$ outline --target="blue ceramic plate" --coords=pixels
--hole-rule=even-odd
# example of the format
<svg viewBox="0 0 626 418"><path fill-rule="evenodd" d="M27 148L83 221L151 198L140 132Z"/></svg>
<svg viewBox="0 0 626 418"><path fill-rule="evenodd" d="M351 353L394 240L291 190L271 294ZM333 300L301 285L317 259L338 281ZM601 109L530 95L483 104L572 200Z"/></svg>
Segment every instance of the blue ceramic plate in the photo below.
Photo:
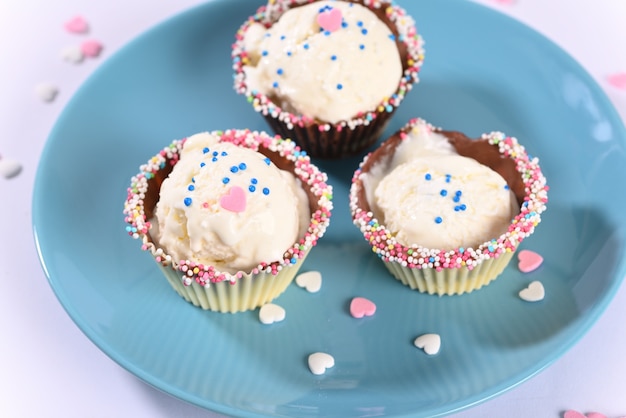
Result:
<svg viewBox="0 0 626 418"><path fill-rule="evenodd" d="M536 374L568 350L592 325L612 298L625 272L624 194L616 190L617 179L626 179L626 134L618 116L596 84L578 64L548 40L514 20L467 1L403 1L405 8L414 16L428 45L422 80L392 120L388 134L418 115L437 125L474 135L498 129L519 138L533 155L539 156L551 187L549 208L537 232L522 245L543 254L546 262L537 271L523 276L513 262L499 279L487 288L463 297L435 297L416 293L393 280L350 222L347 196L350 178L361 157L339 162L320 162L334 186L336 207L329 231L305 263L304 270L320 270L324 280L321 292L312 295L294 284L276 301L288 311L286 321L270 326L261 325L255 312L227 315L201 311L177 296L160 274L153 260L124 231L122 208L129 179L145 161L173 139L206 130L230 128L266 129L263 120L231 87L230 46L237 28L260 2L213 0L167 21L133 41L101 66L72 99L54 127L43 153L34 192L34 229L43 265L58 299L82 331L111 358L146 382L188 402L229 415L309 417L406 416L434 416L449 413L493 397ZM333 354L337 364L323 376L312 376L307 367L307 355L318 350ZM347 311L353 296L369 297L379 307L374 317L356 320ZM441 352L431 358L411 344L416 336L428 332L441 334ZM534 279L543 281L547 298L534 304L520 300L516 293Z"/></svg>

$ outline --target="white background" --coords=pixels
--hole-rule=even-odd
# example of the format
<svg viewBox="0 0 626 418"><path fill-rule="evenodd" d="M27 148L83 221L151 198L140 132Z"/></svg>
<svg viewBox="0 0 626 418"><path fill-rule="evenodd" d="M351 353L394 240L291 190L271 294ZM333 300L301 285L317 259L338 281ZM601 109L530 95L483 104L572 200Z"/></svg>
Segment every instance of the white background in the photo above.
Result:
<svg viewBox="0 0 626 418"><path fill-rule="evenodd" d="M16 178L0 180L0 417L213 417L217 415L175 399L150 387L117 365L94 346L71 321L54 296L39 265L31 230L31 194L38 159L47 135L64 106L79 86L100 63L138 34L178 12L200 3L200 0L0 0L0 157L20 162L24 168ZM456 418L495 417L561 417L566 409L572 409L585 413L596 411L611 417L626 416L626 320L626 285L622 287L604 315L582 340L547 370L503 395L457 414ZM626 90L611 85L606 79L610 75L626 71L626 0L480 0L479 2L515 17L551 38L578 60L597 81L626 121ZM65 62L60 58L60 50L88 38L98 39L106 46L101 56L76 65ZM92 26L89 35L80 37L63 31L63 23L78 14L84 16ZM35 85L46 80L59 87L60 93L53 103L43 103L34 92Z"/></svg>

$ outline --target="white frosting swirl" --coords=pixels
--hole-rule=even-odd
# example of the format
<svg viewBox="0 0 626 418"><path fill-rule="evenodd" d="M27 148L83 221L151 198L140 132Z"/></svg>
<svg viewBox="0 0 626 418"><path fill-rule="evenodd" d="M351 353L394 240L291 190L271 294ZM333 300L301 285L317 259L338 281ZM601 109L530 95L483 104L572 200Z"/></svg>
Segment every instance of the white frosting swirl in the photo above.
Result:
<svg viewBox="0 0 626 418"><path fill-rule="evenodd" d="M402 75L402 62L391 31L371 10L359 4L340 1L322 1L289 9L267 30L259 23L252 24L245 33L244 45L251 63L244 67L248 87L272 98L278 106L293 113L332 123L347 120L361 112L373 111L382 101L395 93ZM323 30L318 23L319 13L327 13L333 9L341 10L342 26L333 32Z"/></svg>
<svg viewBox="0 0 626 418"><path fill-rule="evenodd" d="M270 262L282 259L284 252L305 232L310 216L307 197L298 180L290 173L279 169L263 155L247 148L220 141L208 132L189 137L185 143L179 160L161 187L159 200L156 207L156 223L151 231L154 238L174 258L213 266L226 272L248 271L262 262ZM234 209L222 199L228 194L238 207ZM233 197L235 187L244 192L242 199Z"/></svg>

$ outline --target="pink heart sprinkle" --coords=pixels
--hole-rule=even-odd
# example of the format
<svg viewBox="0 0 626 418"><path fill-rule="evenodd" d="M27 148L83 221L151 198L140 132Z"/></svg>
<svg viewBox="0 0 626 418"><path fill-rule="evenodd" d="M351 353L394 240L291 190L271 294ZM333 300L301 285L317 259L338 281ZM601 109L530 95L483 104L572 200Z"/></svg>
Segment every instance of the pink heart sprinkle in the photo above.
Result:
<svg viewBox="0 0 626 418"><path fill-rule="evenodd" d="M626 90L626 72L621 72L623 73L617 73L607 76L607 82L614 87L618 88L619 89Z"/></svg>
<svg viewBox="0 0 626 418"><path fill-rule="evenodd" d="M564 413L563 418L586 418L584 415L576 411L572 410L569 410Z"/></svg>
<svg viewBox="0 0 626 418"><path fill-rule="evenodd" d="M342 21L342 13L340 9L336 8L332 8L324 10L317 15L317 22L324 31L333 32L337 30L341 27Z"/></svg>
<svg viewBox="0 0 626 418"><path fill-rule="evenodd" d="M365 298L361 297L356 297L351 300L350 306L350 314L355 318L362 318L365 316L373 316L376 310L376 305L371 301Z"/></svg>
<svg viewBox="0 0 626 418"><path fill-rule="evenodd" d="M543 257L535 252L528 250L523 250L519 252L518 257L519 262L518 265L519 270L524 273L528 273L533 271L539 267L543 262Z"/></svg>
<svg viewBox="0 0 626 418"><path fill-rule="evenodd" d="M597 412L589 412L591 413L587 413L586 416L588 418L607 418L605 415Z"/></svg>
<svg viewBox="0 0 626 418"><path fill-rule="evenodd" d="M68 32L81 34L87 32L89 28L87 21L81 16L76 16L65 23L64 27Z"/></svg>
<svg viewBox="0 0 626 418"><path fill-rule="evenodd" d="M515 4L516 0L493 0L497 3L504 5L511 5Z"/></svg>
<svg viewBox="0 0 626 418"><path fill-rule="evenodd" d="M86 40L81 45L81 50L84 55L85 56L93 58L98 57L102 50L103 46L99 41L93 40Z"/></svg>
<svg viewBox="0 0 626 418"><path fill-rule="evenodd" d="M232 212L238 213L244 211L246 207L246 196L244 191L241 187L237 186L232 186L229 190L227 194L223 195L220 199L220 205L225 209Z"/></svg>

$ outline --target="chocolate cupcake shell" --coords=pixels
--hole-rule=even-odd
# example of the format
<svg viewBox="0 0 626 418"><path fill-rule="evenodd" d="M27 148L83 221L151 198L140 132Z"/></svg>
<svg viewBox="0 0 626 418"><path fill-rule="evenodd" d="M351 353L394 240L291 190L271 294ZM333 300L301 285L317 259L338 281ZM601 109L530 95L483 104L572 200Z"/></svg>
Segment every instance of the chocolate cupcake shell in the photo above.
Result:
<svg viewBox="0 0 626 418"><path fill-rule="evenodd" d="M375 109L365 111L349 120L331 123L292 113L282 109L267 96L253 90L247 86L243 68L248 62L247 53L244 47L244 35L252 23L260 23L269 28L286 10L311 2L304 0L279 0L272 2L271 7L263 6L240 27L232 50L233 66L235 73L234 87L238 93L245 95L256 111L262 115L272 130L283 137L292 139L306 152L314 158L336 159L353 156L373 145L381 136L390 119L407 94L419 80L418 74L424 59L423 39L417 32L415 26L402 8L392 3L368 0L351 0L351 2L362 4L374 12L389 28L395 37L402 64L403 74L399 81L398 88L392 96L383 100Z"/></svg>

